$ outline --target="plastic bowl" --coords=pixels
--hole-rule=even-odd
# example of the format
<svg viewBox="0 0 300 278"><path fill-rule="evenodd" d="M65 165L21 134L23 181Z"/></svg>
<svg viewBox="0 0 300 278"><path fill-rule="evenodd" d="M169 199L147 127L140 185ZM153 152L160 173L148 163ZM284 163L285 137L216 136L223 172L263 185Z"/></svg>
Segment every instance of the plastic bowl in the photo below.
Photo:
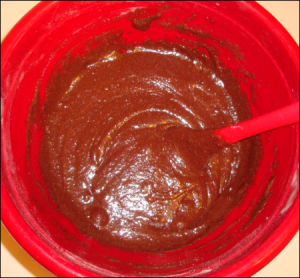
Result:
<svg viewBox="0 0 300 278"><path fill-rule="evenodd" d="M46 187L37 184L36 179L39 175L37 155L40 133L37 129L33 141L33 158L29 162L26 144L27 115L38 83L42 92L46 83L58 62L71 48L96 35L110 29L127 30L129 34L128 39L139 41L149 38L169 38L164 28L154 21L146 32L133 29L126 13L138 8L145 8L149 11L155 11L163 6L167 12L162 14L161 21L172 17L173 23L183 22L194 29L202 30L217 38L239 46L239 52L243 54L238 66L234 59L230 60L225 52L220 57L225 65L232 68L241 82L241 87L247 96L254 116L265 113L293 102L299 99L299 47L282 26L268 13L255 2L228 1L180 2L77 2L42 2L29 12L14 28L2 43L1 88L1 218L5 226L24 249L43 266L58 276L251 276L267 264L287 245L299 228L299 148L298 125L289 126L262 135L264 154L254 182L241 205L231 213L221 227L210 235L180 250L155 254L125 252L99 243L90 238L85 238L60 212L56 211ZM265 206L259 206L260 202L266 202Z"/></svg>

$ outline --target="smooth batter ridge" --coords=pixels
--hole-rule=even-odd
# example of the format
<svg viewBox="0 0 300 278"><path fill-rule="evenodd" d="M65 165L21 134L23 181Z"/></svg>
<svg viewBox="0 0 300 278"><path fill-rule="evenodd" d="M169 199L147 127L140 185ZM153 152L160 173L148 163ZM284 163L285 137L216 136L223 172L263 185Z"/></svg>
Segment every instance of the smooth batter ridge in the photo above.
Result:
<svg viewBox="0 0 300 278"><path fill-rule="evenodd" d="M193 156L193 152L186 153L171 147L165 135L169 128L180 126L198 129L216 129L250 119L251 115L248 103L231 71L223 68L212 54L165 41L153 42L147 41L140 45L124 45L119 37L105 36L100 46L83 57L67 58L63 63L61 69L54 74L46 89L46 98L41 113L43 131L40 153L40 164L42 175L58 208L87 236L93 237L102 242L125 250L154 252L177 249L211 232L222 224L228 213L240 203L255 174L260 157L260 140L253 138L224 148L212 155L203 168L190 161L184 155Z"/></svg>

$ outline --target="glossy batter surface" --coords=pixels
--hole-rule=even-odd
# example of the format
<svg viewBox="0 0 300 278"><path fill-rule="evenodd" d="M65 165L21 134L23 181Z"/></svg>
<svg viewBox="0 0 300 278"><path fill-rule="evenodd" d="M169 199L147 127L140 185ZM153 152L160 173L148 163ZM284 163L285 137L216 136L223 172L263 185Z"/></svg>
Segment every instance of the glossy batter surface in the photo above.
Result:
<svg viewBox="0 0 300 278"><path fill-rule="evenodd" d="M124 45L117 39L108 39L86 56L66 60L48 84L46 98L42 112L44 129L41 143L40 160L41 172L52 196L61 211L85 234L107 244L127 250L154 252L179 248L209 233L219 226L231 210L239 204L254 176L260 156L259 145L255 139L247 140L222 149L213 154L206 162L198 164L192 149L173 147L165 132L170 128L180 126L198 129L215 129L249 119L251 115L247 101L240 89L239 84L230 71L216 63L216 58L194 49L166 42L146 42L141 45ZM178 134L178 140L185 140L184 134ZM210 143L202 146L209 150Z"/></svg>

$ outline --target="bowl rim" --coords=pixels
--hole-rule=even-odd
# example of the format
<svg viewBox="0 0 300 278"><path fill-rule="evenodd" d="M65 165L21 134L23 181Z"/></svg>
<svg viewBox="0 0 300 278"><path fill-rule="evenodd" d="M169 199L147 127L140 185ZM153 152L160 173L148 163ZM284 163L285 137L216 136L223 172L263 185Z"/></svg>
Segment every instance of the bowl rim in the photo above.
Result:
<svg viewBox="0 0 300 278"><path fill-rule="evenodd" d="M23 219L9 196L5 188L3 179L1 174L1 220L5 227L22 248L34 258L38 263L57 276L96 276L96 274L89 271L68 260L57 252L48 246L42 239L38 237ZM299 192L295 201L286 217L273 234L258 248L248 256L227 268L215 274L219 277L247 277L251 276L264 267L278 255L296 234L299 229ZM15 45L23 34L26 33L26 29L40 18L44 12L57 2L55 1L45 1L38 4L32 9L16 24L3 41L1 45L1 76L8 58ZM298 57L298 66L299 64L299 47L292 37L287 31L270 13L257 3L253 1L244 1L245 8L250 10L265 20L269 26L276 28L277 35L281 37L285 42L287 51L295 57ZM109 276L123 276L101 268L102 275ZM293 174L299 178L299 163L295 163ZM4 143L1 135L1 172L4 171L2 167L2 163L4 159L2 152ZM198 272L188 274L193 276L198 274ZM297 156L299 153L299 146L297 146ZM3 130L1 120L1 134Z"/></svg>

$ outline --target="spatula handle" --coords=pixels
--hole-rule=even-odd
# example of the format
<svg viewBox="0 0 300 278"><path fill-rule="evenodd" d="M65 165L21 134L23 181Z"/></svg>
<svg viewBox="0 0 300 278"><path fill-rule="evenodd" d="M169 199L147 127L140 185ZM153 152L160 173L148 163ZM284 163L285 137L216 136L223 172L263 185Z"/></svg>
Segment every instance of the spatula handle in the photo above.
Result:
<svg viewBox="0 0 300 278"><path fill-rule="evenodd" d="M299 101L292 104L258 117L252 119L232 126L226 127L218 130L213 134L221 136L223 140L233 143L252 136L261 133L281 127L299 122Z"/></svg>

